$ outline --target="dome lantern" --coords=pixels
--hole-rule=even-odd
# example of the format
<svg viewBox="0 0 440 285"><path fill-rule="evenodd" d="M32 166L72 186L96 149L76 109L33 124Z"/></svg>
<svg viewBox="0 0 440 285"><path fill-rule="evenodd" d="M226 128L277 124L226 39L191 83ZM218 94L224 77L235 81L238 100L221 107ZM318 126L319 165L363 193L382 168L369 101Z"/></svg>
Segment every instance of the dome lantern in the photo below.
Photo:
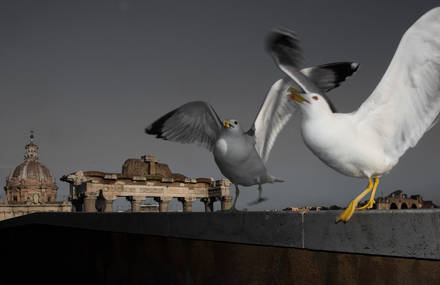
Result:
<svg viewBox="0 0 440 285"><path fill-rule="evenodd" d="M34 136L34 132L31 130L30 138L29 142L26 146L25 148L26 152L25 155L25 159L39 160L38 159L38 147L37 145L33 143Z"/></svg>

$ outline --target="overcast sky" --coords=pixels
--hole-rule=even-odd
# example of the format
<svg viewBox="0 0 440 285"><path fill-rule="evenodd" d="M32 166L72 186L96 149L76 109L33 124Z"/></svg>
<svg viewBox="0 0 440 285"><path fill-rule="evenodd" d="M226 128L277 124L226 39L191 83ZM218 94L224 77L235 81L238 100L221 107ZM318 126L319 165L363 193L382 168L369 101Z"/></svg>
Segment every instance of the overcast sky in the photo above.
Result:
<svg viewBox="0 0 440 285"><path fill-rule="evenodd" d="M58 199L68 194L68 185L58 180L62 175L79 170L95 170L119 173L125 159L151 154L170 166L171 170L192 177L223 178L210 153L203 148L158 140L143 133L144 128L156 118L188 101L203 100L213 105L221 118L237 118L245 128L250 127L258 109L271 84L282 76L264 49L264 38L271 29L282 26L296 31L302 39L305 66L338 61L356 61L360 63L359 71L339 88L330 93L339 111L353 112L371 93L386 69L404 31L426 11L438 5L438 1L291 1L28 1L13 0L0 2L0 88L1 100L0 125L2 136L0 143L0 163L1 185L5 186L5 178L14 167L23 161L24 148L31 129L35 130L36 142L40 148L40 160L52 170L59 187ZM256 210L312 205L347 205L366 185L368 181L344 176L323 164L305 147L299 132L299 122L291 122L280 135L269 158L268 169L275 176L285 179L285 183L264 185L264 194L269 200L257 206L248 206L257 196L256 186L243 188L238 206ZM416 148L408 151L391 173L382 177L377 196L401 189L410 194L422 194L425 199L440 203L439 147L440 143L440 127L436 126L422 138ZM171 210L181 207L174 201ZM201 209L201 203L197 203L194 208Z"/></svg>

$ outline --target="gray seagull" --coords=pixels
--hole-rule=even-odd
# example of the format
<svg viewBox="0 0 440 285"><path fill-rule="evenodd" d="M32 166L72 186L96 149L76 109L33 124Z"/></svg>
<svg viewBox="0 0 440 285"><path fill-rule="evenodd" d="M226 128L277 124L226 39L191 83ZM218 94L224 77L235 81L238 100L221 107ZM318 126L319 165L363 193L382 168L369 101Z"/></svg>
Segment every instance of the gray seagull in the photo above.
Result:
<svg viewBox="0 0 440 285"><path fill-rule="evenodd" d="M252 126L248 131L244 131L237 120L231 119L222 121L210 104L202 101L189 102L173 110L156 120L145 129L146 133L162 139L184 143L195 143L206 148L213 153L215 161L221 172L225 176L235 185L236 193L232 207L234 211L240 191L238 185L247 186L258 185L258 199L250 204L256 204L266 200L262 195L262 184L284 181L269 174L265 165L277 136L298 108L286 95L290 88L300 88L293 80L286 76L274 83L267 94L265 99ZM301 69L301 72L319 87L326 91L334 88L357 70L358 64L351 62L339 62ZM290 59L298 58L301 54L298 43L294 38L269 38L267 42L269 46L276 46L276 42L280 40L289 40L282 46L288 49Z"/></svg>

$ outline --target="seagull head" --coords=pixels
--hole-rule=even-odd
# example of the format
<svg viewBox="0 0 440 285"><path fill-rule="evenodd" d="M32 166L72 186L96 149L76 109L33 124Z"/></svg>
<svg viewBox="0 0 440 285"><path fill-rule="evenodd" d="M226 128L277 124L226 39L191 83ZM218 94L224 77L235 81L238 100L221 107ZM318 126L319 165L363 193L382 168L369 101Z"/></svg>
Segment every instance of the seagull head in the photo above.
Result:
<svg viewBox="0 0 440 285"><path fill-rule="evenodd" d="M310 114L321 114L325 113L332 112L331 108L327 100L323 95L316 93L301 93L292 87L288 89L289 94L288 95L290 99L295 101L299 105L303 111L303 113Z"/></svg>
<svg viewBox="0 0 440 285"><path fill-rule="evenodd" d="M228 119L230 120L224 120L224 129L228 130L230 132L238 132L236 133L242 132L240 125L237 120L233 119Z"/></svg>

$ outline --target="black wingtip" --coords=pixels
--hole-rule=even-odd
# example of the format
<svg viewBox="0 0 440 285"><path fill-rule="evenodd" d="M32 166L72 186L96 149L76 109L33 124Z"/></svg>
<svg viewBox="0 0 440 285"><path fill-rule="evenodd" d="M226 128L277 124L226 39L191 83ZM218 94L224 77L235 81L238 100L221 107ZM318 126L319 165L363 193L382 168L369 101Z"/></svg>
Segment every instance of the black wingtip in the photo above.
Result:
<svg viewBox="0 0 440 285"><path fill-rule="evenodd" d="M300 41L299 37L295 32L290 30L286 28L277 28L270 32L266 39L266 49L274 58L277 61L295 66L299 66L302 59L302 51L300 47Z"/></svg>
<svg viewBox="0 0 440 285"><path fill-rule="evenodd" d="M340 73L346 75L344 76L350 75L358 70L360 65L360 63L347 61L348 62L336 62L327 64L319 65L318 67L327 69L332 70L336 73Z"/></svg>
<svg viewBox="0 0 440 285"><path fill-rule="evenodd" d="M153 135L157 138L165 140L169 140L167 138L163 136L162 128L160 127L153 127L153 124L152 124L144 129L145 133L149 135Z"/></svg>
<svg viewBox="0 0 440 285"><path fill-rule="evenodd" d="M149 135L155 135L156 138L163 138L162 135L162 126L164 125L160 124L163 122L158 122L160 119L156 121L155 122L148 126L144 129L145 133Z"/></svg>
<svg viewBox="0 0 440 285"><path fill-rule="evenodd" d="M326 90L326 92L330 91L330 90L339 86L344 81L349 77L353 75L358 69L360 65L359 63L355 62L338 62L340 63L329 64L328 63L327 68L332 70L334 72L335 76L335 85L330 88ZM338 111L333 103L327 98L327 100L333 113L338 113Z"/></svg>
<svg viewBox="0 0 440 285"><path fill-rule="evenodd" d="M266 47L268 51L272 50L274 46L275 47L279 45L288 46L294 48L298 47L299 40L299 36L293 31L286 28L280 27L277 28L273 29L268 35L266 41Z"/></svg>
<svg viewBox="0 0 440 285"><path fill-rule="evenodd" d="M161 132L162 127L161 124L157 124L160 119L156 121L148 126L144 129L145 133L151 135L160 135L162 131Z"/></svg>
<svg viewBox="0 0 440 285"><path fill-rule="evenodd" d="M332 89L337 87L349 77L353 75L359 68L360 64L356 62L336 62L338 63L334 63L326 64L319 67L332 71L335 77L334 79L335 83L332 87L326 90L326 92L327 92Z"/></svg>
<svg viewBox="0 0 440 285"><path fill-rule="evenodd" d="M164 115L152 123L144 129L145 133L151 135L155 135L156 137L157 138L166 139L163 135L163 129L164 125L168 119L174 115L178 109L175 109Z"/></svg>

